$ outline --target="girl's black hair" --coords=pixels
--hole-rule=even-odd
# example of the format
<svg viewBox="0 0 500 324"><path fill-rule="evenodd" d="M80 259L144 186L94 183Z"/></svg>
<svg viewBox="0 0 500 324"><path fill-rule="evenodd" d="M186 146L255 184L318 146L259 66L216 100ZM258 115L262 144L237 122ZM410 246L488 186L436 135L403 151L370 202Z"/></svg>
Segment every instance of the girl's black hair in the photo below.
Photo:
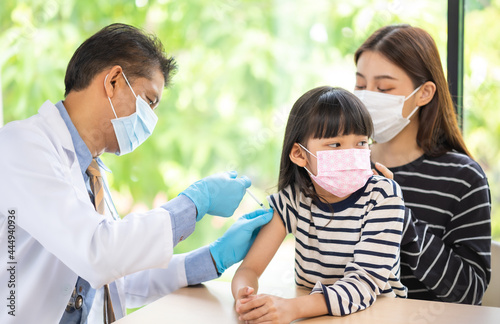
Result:
<svg viewBox="0 0 500 324"><path fill-rule="evenodd" d="M278 190L282 190L288 186L297 185L305 195L319 201L319 197L314 190L311 179L306 170L291 161L289 155L295 143L299 143L305 146L309 138L327 138L351 134L371 136L373 132L373 125L369 113L362 102L353 94L345 89L325 86L312 89L301 96L295 103L290 112L285 132L280 167Z"/></svg>

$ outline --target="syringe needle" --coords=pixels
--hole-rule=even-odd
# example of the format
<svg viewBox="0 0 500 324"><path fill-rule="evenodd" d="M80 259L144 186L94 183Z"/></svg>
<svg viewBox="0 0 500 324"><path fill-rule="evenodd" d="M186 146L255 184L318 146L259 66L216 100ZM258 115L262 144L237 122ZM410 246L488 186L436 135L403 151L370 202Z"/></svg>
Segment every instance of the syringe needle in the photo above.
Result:
<svg viewBox="0 0 500 324"><path fill-rule="evenodd" d="M256 196L248 189L246 189L246 191L259 205L262 209L265 209L264 205L260 202Z"/></svg>

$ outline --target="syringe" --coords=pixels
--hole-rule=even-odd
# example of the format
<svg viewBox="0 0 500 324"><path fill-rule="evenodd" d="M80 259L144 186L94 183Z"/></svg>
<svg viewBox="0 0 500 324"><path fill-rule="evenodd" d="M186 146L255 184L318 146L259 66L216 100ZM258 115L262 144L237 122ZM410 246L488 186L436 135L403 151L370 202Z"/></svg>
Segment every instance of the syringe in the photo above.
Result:
<svg viewBox="0 0 500 324"><path fill-rule="evenodd" d="M246 189L246 191L259 205L262 209L267 209L264 206L252 192L248 189Z"/></svg>

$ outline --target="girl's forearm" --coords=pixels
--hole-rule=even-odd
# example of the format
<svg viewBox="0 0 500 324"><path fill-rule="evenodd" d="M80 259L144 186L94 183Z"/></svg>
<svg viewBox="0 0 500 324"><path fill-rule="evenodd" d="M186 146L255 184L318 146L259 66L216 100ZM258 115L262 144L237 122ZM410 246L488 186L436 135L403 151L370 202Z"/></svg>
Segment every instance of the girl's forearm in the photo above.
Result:
<svg viewBox="0 0 500 324"><path fill-rule="evenodd" d="M235 274L232 280L231 286L232 290L233 297L237 299L239 298L238 293L240 289L248 286L254 288L254 293L256 293L258 289L258 276L253 270L246 268L242 268L240 267Z"/></svg>
<svg viewBox="0 0 500 324"><path fill-rule="evenodd" d="M324 295L322 294L313 294L294 298L289 300L291 308L290 309L293 313L295 319L306 318L324 315L328 315L328 310Z"/></svg>

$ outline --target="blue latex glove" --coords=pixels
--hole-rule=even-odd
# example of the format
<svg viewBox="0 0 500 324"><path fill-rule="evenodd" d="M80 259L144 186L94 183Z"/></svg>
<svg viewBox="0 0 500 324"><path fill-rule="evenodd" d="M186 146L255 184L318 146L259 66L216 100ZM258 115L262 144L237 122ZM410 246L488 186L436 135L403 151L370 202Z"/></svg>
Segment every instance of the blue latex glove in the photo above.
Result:
<svg viewBox="0 0 500 324"><path fill-rule="evenodd" d="M237 178L237 171L232 171L228 172L220 173L205 178L194 183L181 193L191 199L197 208L197 221L201 220L206 213L217 216L230 217L238 206L246 192L246 188L250 187L251 183L250 179L245 176Z"/></svg>
<svg viewBox="0 0 500 324"><path fill-rule="evenodd" d="M216 265L218 273L222 274L227 268L240 261L244 258L249 250L262 226L268 223L273 218L273 210L271 209L266 210L260 209L239 218L225 233L225 234L214 242L210 244L209 248Z"/></svg>

